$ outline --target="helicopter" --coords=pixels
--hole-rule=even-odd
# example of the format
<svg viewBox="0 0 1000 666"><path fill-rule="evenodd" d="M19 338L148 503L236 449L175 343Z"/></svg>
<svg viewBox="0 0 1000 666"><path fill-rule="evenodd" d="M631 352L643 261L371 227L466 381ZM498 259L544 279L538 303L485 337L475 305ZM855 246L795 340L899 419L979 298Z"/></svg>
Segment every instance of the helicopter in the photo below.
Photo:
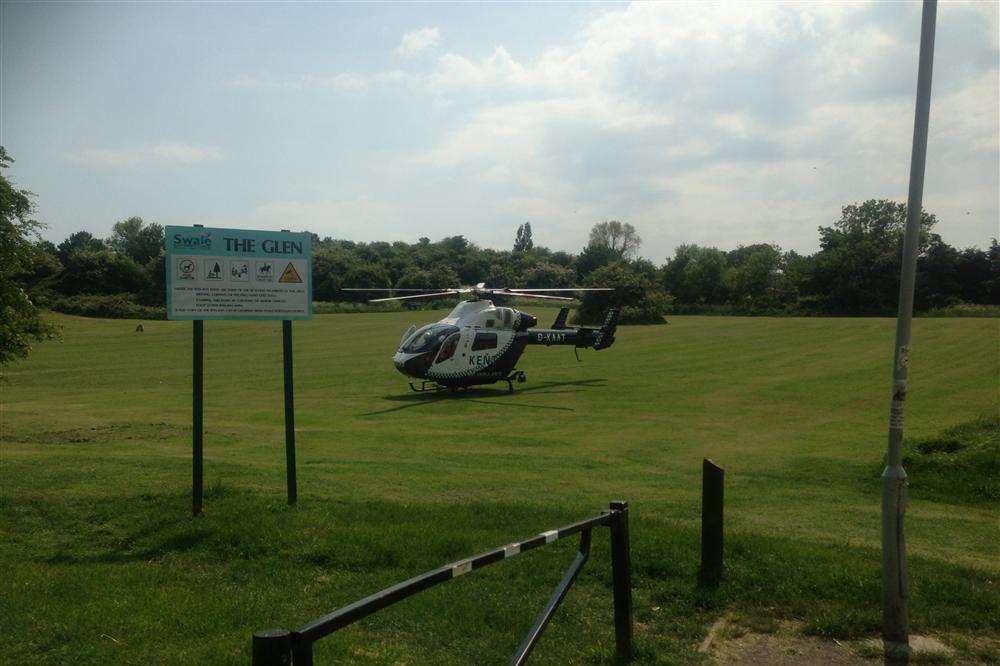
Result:
<svg viewBox="0 0 1000 666"><path fill-rule="evenodd" d="M572 346L579 361L579 348L607 349L613 345L618 321L618 309L609 309L600 327L567 327L568 307L561 308L551 328L535 328L538 322L535 316L510 307L496 306L493 301L496 297L511 297L572 302L572 298L538 292L614 291L610 288L572 288L536 289L490 288L480 282L476 286L438 289L383 289L345 288L344 291L411 291L427 293L371 299L370 303L470 294L469 298L460 302L441 320L418 328L413 324L402 336L392 362L398 371L416 381L409 381L409 387L416 392L467 389L471 386L507 382L509 392L513 393L515 382L524 384L527 375L516 366L527 345Z"/></svg>

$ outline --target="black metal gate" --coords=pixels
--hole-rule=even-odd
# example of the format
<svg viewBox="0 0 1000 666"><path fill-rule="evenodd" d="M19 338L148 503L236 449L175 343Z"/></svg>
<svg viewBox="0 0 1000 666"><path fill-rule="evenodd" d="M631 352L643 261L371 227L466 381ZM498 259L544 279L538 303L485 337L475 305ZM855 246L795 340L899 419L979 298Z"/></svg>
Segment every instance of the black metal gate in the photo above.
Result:
<svg viewBox="0 0 1000 666"><path fill-rule="evenodd" d="M578 553L515 652L511 664L521 665L525 662L589 557L592 528L609 527L611 535L611 544L615 630L617 653L620 660L630 660L633 655L631 574L627 501L611 502L610 509L596 516L554 530L546 531L524 541L512 543L424 573L320 617L295 630L270 630L255 633L253 637L253 666L311 666L313 662L313 644L321 638L417 593L462 575L521 553L579 533L580 541Z"/></svg>

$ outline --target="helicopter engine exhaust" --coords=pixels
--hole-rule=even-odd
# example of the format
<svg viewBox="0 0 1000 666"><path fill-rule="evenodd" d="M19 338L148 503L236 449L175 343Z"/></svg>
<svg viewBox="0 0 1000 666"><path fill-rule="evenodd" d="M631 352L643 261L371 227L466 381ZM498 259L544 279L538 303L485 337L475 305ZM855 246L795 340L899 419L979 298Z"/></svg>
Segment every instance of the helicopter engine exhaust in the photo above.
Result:
<svg viewBox="0 0 1000 666"><path fill-rule="evenodd" d="M538 322L535 316L524 312L520 312L518 322L514 330L519 331L525 331L537 325Z"/></svg>

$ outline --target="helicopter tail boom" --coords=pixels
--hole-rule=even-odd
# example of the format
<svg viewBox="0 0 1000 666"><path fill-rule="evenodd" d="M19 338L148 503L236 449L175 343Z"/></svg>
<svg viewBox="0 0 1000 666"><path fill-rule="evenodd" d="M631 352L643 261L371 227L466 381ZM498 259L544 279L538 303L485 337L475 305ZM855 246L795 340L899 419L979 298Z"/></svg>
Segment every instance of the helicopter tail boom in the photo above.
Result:
<svg viewBox="0 0 1000 666"><path fill-rule="evenodd" d="M565 323L561 328L557 325L566 320L561 313L556 326L550 329L531 328L526 331L528 338L527 343L549 346L554 345L565 345L580 348L593 348L597 350L608 348L614 343L614 335L617 327L618 313L616 309L610 309L601 328L587 327L565 327Z"/></svg>

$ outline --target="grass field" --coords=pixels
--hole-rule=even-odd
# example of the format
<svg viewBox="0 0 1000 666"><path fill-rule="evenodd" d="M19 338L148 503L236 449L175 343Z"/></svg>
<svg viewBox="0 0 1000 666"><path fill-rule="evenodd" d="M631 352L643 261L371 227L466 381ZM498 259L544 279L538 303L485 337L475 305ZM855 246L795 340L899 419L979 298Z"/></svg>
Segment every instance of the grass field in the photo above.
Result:
<svg viewBox="0 0 1000 666"><path fill-rule="evenodd" d="M574 360L571 350L529 348L521 362L529 381L512 396L498 386L460 396L412 394L389 360L410 313L320 316L294 325L300 506L285 506L279 323L209 322L206 327L206 509L196 520L190 514L191 324L148 321L143 334L134 332L135 322L54 317L64 328L64 342L40 344L31 358L7 369L2 391L0 638L6 663L248 663L250 633L275 626L291 627L416 573L601 511L612 498L630 501L638 646L641 660L653 663L690 663L707 628L724 610L759 623L795 617L812 633L846 639L877 635L880 612L879 462L885 450L893 325L890 319L674 317L666 327L621 327L615 348ZM572 557L576 543L567 540L458 579L394 607L318 643L318 663L504 663ZM1000 525L995 501L948 497L938 486L926 494L914 474L907 523L911 571L913 629L945 637L969 659L1000 659ZM906 435L924 439L1000 410L1000 319L916 319ZM609 663L614 655L608 535L595 532L592 558L534 654L538 663ZM707 455L726 468L727 580L714 592L697 589L701 459Z"/></svg>

